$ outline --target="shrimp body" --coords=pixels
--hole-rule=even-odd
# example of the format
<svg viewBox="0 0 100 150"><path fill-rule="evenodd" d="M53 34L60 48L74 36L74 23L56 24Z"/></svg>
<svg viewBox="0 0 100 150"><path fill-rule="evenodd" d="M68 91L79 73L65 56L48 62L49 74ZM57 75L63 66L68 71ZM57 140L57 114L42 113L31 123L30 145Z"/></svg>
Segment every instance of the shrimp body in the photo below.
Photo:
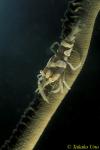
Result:
<svg viewBox="0 0 100 150"><path fill-rule="evenodd" d="M52 51L55 46L58 45L58 47L57 51L49 60L46 66L43 70L40 70L40 74L38 74L38 89L35 91L38 91L39 95L40 93L41 95L46 102L49 102L47 98L46 99L46 94L45 94L47 87L51 87L52 88L51 92L55 94L59 92L63 93L64 85L69 91L70 89L70 87L67 82L65 77L66 71L68 67L72 70L70 71L76 71L81 65L81 63L79 64L75 67L69 62L69 59L71 56L72 51L74 51L74 46L76 33L77 34L80 30L78 23L73 29L70 35L63 40L62 40L60 44L56 42L51 46Z"/></svg>

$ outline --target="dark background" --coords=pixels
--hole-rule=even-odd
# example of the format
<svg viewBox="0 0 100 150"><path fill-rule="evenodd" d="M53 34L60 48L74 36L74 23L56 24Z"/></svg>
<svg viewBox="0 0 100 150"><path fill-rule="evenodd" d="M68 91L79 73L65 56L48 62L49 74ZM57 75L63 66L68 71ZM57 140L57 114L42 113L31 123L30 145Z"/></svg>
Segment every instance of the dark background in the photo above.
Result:
<svg viewBox="0 0 100 150"><path fill-rule="evenodd" d="M34 96L34 91L36 87L36 77L41 67L43 67L51 55L49 48L52 42L59 39L61 28L61 24L60 19L62 18L67 6L67 2L64 0L8 0L0 0L0 145L2 145L5 139L8 139L17 122L18 122L22 113ZM88 58L82 71L80 75L67 96L53 117L49 125L44 134L37 145L35 150L54 150L52 149L66 150L67 144L72 144L76 143L81 144L92 144L90 143L100 144L100 107L99 102L100 98L99 94L100 84L99 85L100 61L100 14L96 21L95 27L89 52Z"/></svg>

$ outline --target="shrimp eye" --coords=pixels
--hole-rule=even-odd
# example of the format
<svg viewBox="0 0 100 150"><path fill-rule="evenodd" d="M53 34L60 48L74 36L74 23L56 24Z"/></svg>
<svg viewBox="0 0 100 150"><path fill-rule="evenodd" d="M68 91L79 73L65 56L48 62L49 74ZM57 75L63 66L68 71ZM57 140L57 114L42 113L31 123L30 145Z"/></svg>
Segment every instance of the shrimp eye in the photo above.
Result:
<svg viewBox="0 0 100 150"><path fill-rule="evenodd" d="M51 70L47 70L45 74L45 77L48 79L52 74Z"/></svg>

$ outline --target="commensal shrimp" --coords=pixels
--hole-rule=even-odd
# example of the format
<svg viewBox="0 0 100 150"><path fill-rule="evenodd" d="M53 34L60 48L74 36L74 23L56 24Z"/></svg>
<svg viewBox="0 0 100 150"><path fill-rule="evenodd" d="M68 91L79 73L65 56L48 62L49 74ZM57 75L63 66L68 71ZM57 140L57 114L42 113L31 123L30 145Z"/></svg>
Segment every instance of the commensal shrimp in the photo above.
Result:
<svg viewBox="0 0 100 150"><path fill-rule="evenodd" d="M51 45L51 49L54 53L54 54L49 60L46 66L43 70L40 70L40 72L37 76L38 80L38 87L36 91L37 92L41 95L44 100L44 101L49 102L47 97L46 94L48 92L44 92L46 91L48 87L51 87L53 89L49 91L52 92L50 93L56 94L59 92L63 93L64 87L66 87L69 91L70 89L70 87L67 82L65 77L67 68L69 67L71 71L75 72L77 69L81 67L81 62L75 67L70 63L69 59L71 56L72 52L77 53L79 53L78 52L74 50L74 45L77 34L80 32L81 26L81 22L80 15L83 9L81 3L77 0L73 0L75 1L70 1L69 4L68 10L66 11L64 15L64 19L60 20L62 21L62 28L61 37L60 35L61 43L55 42ZM55 46L57 50L55 52Z"/></svg>
<svg viewBox="0 0 100 150"><path fill-rule="evenodd" d="M80 66L81 68L81 61L75 68L69 61L71 54L73 50L75 52L74 48L75 38L76 34L80 31L80 22L78 22L76 26L73 27L71 34L68 35L60 44L57 42L53 43L52 47L51 45L51 50L54 51L54 47L57 46L58 46L57 50L54 55L50 58L46 66L43 70L40 70L40 74L38 74L38 89L36 91L41 94L41 95L46 102L48 102L48 100L45 94L45 89L49 86L53 87L52 88L51 92L55 94L59 92L63 93L63 91L64 85L69 91L70 89L70 87L67 82L65 78L65 75L67 67L70 66L68 67L72 70L70 71L76 71Z"/></svg>

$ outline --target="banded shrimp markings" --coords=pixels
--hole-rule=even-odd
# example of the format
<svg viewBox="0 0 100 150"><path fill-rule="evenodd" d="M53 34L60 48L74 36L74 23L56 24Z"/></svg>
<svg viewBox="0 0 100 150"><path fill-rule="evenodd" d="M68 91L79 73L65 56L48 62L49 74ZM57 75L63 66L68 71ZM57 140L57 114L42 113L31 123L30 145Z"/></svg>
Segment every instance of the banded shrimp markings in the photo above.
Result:
<svg viewBox="0 0 100 150"><path fill-rule="evenodd" d="M65 19L63 19L62 29L61 38L63 38L60 43L56 42L55 42L51 45L51 49L54 53L54 54L49 60L46 66L43 70L40 70L40 72L37 76L38 80L38 87L36 91L37 92L41 95L46 102L49 103L48 99L45 94L45 91L46 87L51 86L52 86L52 88L51 92L55 94L59 92L63 93L63 90L65 86L69 91L70 89L70 87L67 82L65 78L66 70L68 66L70 67L71 71L75 71L81 67L81 61L75 68L69 61L69 59L72 53L73 52L78 53L78 52L74 50L74 47L75 39L78 33L80 32L81 28L81 22L79 17L80 11L82 8L79 2L75 1L71 4L70 4L71 6L69 6L70 8L71 9L67 11L68 13L66 18L66 12L64 15ZM65 30L66 32L66 21L68 21L68 17L71 18L70 23L70 33L66 35ZM57 47L56 51L55 52L55 47ZM72 6L72 8L70 7ZM77 16L76 14L77 12Z"/></svg>
<svg viewBox="0 0 100 150"><path fill-rule="evenodd" d="M48 102L48 99L47 99L45 94L44 91L47 86L51 86L53 85L52 91L51 92L55 94L59 92L63 93L63 91L64 85L69 91L70 89L70 88L65 78L65 76L66 70L68 66L70 67L71 71L76 71L80 66L81 68L81 61L75 68L69 61L69 59L71 55L72 51L75 52L74 47L75 39L76 35L80 30L79 23L74 27L73 28L71 34L63 40L60 44L58 43L57 42L52 45L51 49L53 49L56 45L57 43L58 47L57 52L50 58L46 66L43 70L41 70L39 75L38 76L38 90L37 90L42 96L45 101Z"/></svg>

